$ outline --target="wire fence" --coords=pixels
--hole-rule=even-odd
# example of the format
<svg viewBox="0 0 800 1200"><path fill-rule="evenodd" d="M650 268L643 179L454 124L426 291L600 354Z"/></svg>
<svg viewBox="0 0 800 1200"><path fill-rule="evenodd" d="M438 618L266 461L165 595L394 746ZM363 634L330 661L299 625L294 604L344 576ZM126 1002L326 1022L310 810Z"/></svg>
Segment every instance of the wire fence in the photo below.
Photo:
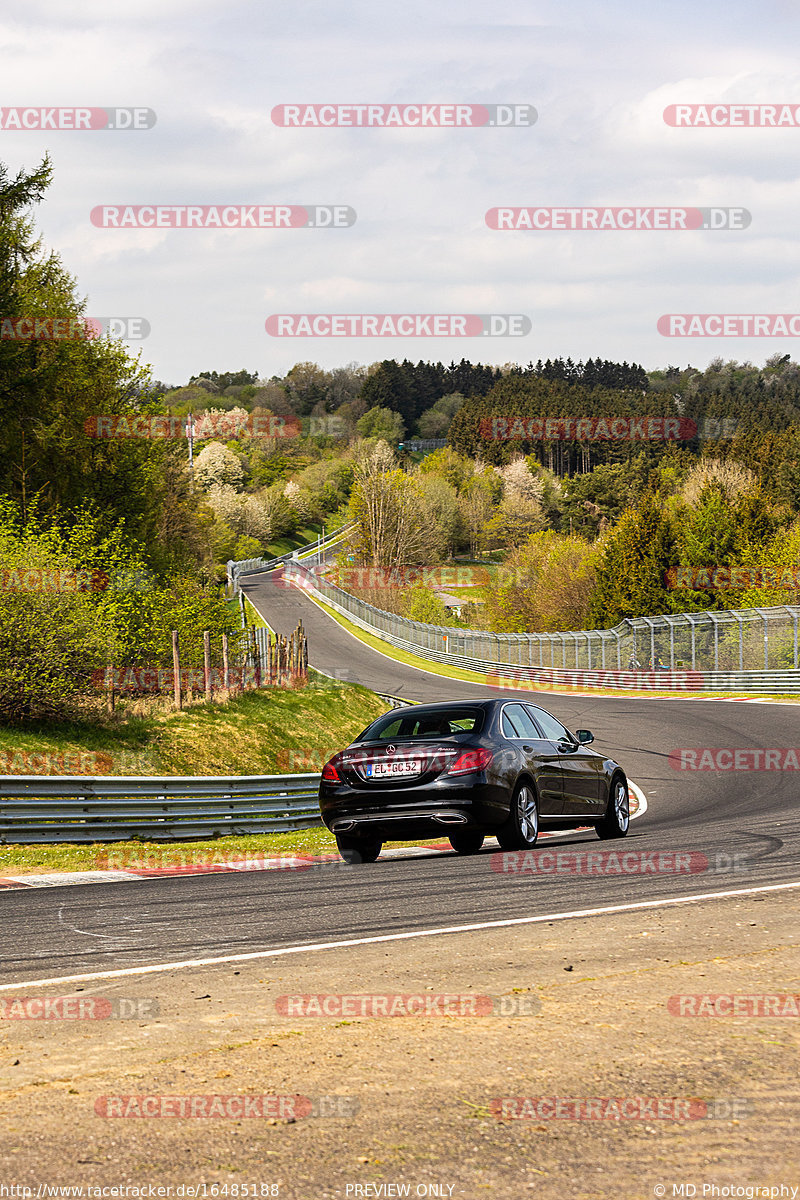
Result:
<svg viewBox="0 0 800 1200"><path fill-rule="evenodd" d="M326 580L319 572L292 561L284 565L284 578L323 600L358 626L401 648L431 659L499 676L514 677L547 674L555 680L566 673L599 673L604 677L601 686L615 686L614 673L620 676L616 686L633 687L644 674L661 680L665 691L677 685L681 689L746 688L749 682L757 690L800 691L798 668L798 625L800 606L779 606L715 612L684 613L626 619L613 628L552 633L505 634L428 625L380 610Z"/></svg>

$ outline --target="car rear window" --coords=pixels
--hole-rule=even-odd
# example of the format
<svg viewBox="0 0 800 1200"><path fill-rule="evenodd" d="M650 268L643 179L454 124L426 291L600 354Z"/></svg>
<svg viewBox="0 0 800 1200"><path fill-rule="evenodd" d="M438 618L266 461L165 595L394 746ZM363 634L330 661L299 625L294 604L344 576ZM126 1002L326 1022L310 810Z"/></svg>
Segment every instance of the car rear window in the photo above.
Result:
<svg viewBox="0 0 800 1200"><path fill-rule="evenodd" d="M419 713L398 715L390 713L380 719L367 729L360 740L366 741L450 736L465 733L479 733L483 722L483 713L481 709L443 708Z"/></svg>

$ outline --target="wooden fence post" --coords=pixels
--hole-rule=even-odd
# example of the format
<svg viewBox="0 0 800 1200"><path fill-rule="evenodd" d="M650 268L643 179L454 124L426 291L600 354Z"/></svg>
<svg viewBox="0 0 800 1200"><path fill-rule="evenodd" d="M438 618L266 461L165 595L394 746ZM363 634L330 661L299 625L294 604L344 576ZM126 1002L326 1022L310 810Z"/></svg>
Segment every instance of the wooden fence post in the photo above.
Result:
<svg viewBox="0 0 800 1200"><path fill-rule="evenodd" d="M261 665L260 656L255 629L255 627L251 627L250 632L254 666L254 687L257 689L261 687Z"/></svg>
<svg viewBox="0 0 800 1200"><path fill-rule="evenodd" d="M223 633L222 638L223 668L223 686L227 691L230 686L229 659L228 638L227 633Z"/></svg>
<svg viewBox="0 0 800 1200"><path fill-rule="evenodd" d="M172 637L173 668L174 684L174 700L176 709L181 710L182 706L181 697L180 662L179 657L178 634L178 630L172 630Z"/></svg>
<svg viewBox="0 0 800 1200"><path fill-rule="evenodd" d="M204 644L204 681L205 699L207 703L212 700L211 673L210 642L210 632L206 630L203 634Z"/></svg>

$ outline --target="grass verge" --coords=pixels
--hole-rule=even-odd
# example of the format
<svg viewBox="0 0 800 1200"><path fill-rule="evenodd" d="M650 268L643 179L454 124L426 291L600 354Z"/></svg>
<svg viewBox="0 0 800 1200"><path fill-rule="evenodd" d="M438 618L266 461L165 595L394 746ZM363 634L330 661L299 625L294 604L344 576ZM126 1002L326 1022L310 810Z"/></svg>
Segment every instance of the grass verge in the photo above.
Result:
<svg viewBox="0 0 800 1200"><path fill-rule="evenodd" d="M309 525L297 530L291 534L275 540L269 543L264 550L263 555L265 559L275 558L292 552L308 544L317 538L321 532L322 526Z"/></svg>
<svg viewBox="0 0 800 1200"><path fill-rule="evenodd" d="M320 755L342 748L374 718L387 710L388 704L366 688L333 680L312 671L307 686L296 688L269 688L246 692L228 700L194 704L180 712L165 710L122 718L100 714L93 720L23 728L0 728L0 761L7 774L80 775L259 775L314 770ZM303 754L313 765L303 765Z"/></svg>
<svg viewBox="0 0 800 1200"><path fill-rule="evenodd" d="M246 596L245 599L245 611L248 624L256 628L271 628L266 621Z"/></svg>
<svg viewBox="0 0 800 1200"><path fill-rule="evenodd" d="M134 869L137 863L142 865L199 864L240 858L259 859L299 853L311 855L336 852L335 838L321 825L315 828L280 834L248 835L173 843L132 840L108 843L43 845L0 845L0 877L34 873L69 872L104 869Z"/></svg>

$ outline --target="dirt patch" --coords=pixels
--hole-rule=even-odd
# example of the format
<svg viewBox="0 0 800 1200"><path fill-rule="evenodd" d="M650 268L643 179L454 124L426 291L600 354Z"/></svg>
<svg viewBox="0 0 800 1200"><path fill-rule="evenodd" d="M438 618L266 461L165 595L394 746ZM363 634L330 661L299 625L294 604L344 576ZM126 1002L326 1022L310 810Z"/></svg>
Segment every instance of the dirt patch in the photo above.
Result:
<svg viewBox="0 0 800 1200"><path fill-rule="evenodd" d="M796 892L369 946L115 980L74 992L70 987L27 989L31 997L108 998L139 1017L0 1021L0 1183L76 1185L165 1186L220 1184L219 1196L278 1195L285 1198L394 1196L600 1198L748 1195L707 1189L800 1186L798 1127L800 1017L765 1015L763 1000L739 1001L740 1016L681 1016L678 995L780 996L800 992ZM142 1111L121 1096L177 1097L208 1096L249 1097L253 1117L224 1117L105 1117L96 1114L99 1097L101 1111ZM279 997L355 995L378 997L319 1017L279 1014L300 1004ZM412 1008L427 1007L430 1015L360 1016L359 1004ZM305 1100L282 1110L254 1097L308 1096L319 1115L304 1116ZM450 996L450 1016L430 1013L444 992ZM21 992L1 992L6 1007ZM166 1111L182 1111L173 1098Z"/></svg>

